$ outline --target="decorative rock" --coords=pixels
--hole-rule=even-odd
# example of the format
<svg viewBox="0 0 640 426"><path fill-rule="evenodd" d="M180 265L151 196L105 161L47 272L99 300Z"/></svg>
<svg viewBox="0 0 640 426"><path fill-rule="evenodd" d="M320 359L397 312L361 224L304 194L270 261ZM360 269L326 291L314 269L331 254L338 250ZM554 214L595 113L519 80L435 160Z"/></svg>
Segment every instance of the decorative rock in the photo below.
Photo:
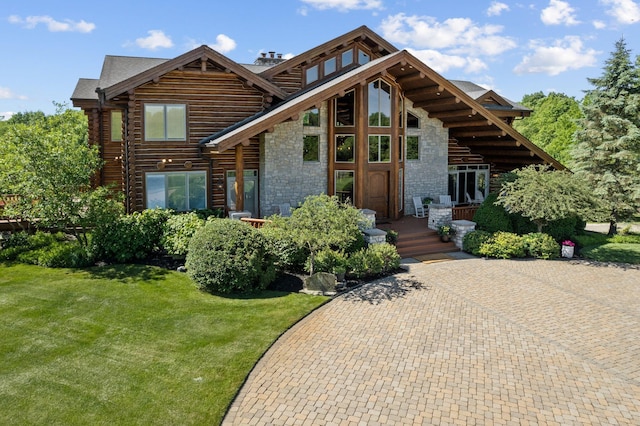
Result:
<svg viewBox="0 0 640 426"><path fill-rule="evenodd" d="M187 271L185 266L183 265L177 267L177 272L180 272L185 273Z"/></svg>
<svg viewBox="0 0 640 426"><path fill-rule="evenodd" d="M303 288L308 291L319 291L323 293L334 293L336 290L336 278L334 274L323 272L318 272L304 279Z"/></svg>

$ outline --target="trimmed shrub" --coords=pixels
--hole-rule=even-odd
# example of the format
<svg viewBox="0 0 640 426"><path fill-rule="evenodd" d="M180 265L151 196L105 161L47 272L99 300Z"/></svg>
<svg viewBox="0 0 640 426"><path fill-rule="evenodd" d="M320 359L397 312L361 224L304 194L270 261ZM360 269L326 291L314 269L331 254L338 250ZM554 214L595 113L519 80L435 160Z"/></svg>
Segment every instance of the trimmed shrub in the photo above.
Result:
<svg viewBox="0 0 640 426"><path fill-rule="evenodd" d="M167 253L176 257L183 258L187 255L189 241L198 229L204 226L205 222L198 214L194 212L171 215L167 220L164 225L163 233L161 241L161 245Z"/></svg>
<svg viewBox="0 0 640 426"><path fill-rule="evenodd" d="M260 230L261 234L266 238L268 247L271 254L275 259L275 264L279 272L288 270L291 271L304 271L305 263L309 255L309 250L305 247L298 245L293 236L286 228L275 222L264 224ZM276 219L286 222L287 218L276 218Z"/></svg>
<svg viewBox="0 0 640 426"><path fill-rule="evenodd" d="M41 231L39 231L32 235L25 232L20 232L12 234L6 241L5 248L0 251L0 260L17 260L23 263L37 264L37 255L32 254L39 249L48 247L57 242L67 241L64 233L60 232L53 234Z"/></svg>
<svg viewBox="0 0 640 426"><path fill-rule="evenodd" d="M144 259L160 249L165 223L170 215L170 211L161 209L148 209L141 212L134 212L133 214L120 216L114 223L100 224L94 231L92 241L92 251L96 259L114 261L122 263L137 259Z"/></svg>
<svg viewBox="0 0 640 426"><path fill-rule="evenodd" d="M544 233L530 233L523 236L522 237L528 255L535 258L544 259L552 259L560 257L560 245L556 242L552 236Z"/></svg>
<svg viewBox="0 0 640 426"><path fill-rule="evenodd" d="M555 220L550 222L543 228L545 233L550 235L557 241L561 241L574 238L574 237L578 232L579 228L583 222L576 216L572 216L564 219Z"/></svg>
<svg viewBox="0 0 640 426"><path fill-rule="evenodd" d="M399 235L397 231L393 230L388 230L386 235L385 238L386 242L393 245L397 245L397 243Z"/></svg>
<svg viewBox="0 0 640 426"><path fill-rule="evenodd" d="M525 257L526 253L525 245L522 237L516 234L508 232L496 232L486 241L482 244L479 250L479 254L483 256L506 259L515 257L520 258Z"/></svg>
<svg viewBox="0 0 640 426"><path fill-rule="evenodd" d="M330 249L323 249L318 252L315 257L315 268L314 272L323 272L336 273L339 268L343 270L346 268L347 260L346 256L341 252ZM308 273L310 270L310 262L308 258L304 268Z"/></svg>
<svg viewBox="0 0 640 426"><path fill-rule="evenodd" d="M360 250L352 254L347 261L347 275L356 278L363 278L370 277L390 272L398 268L400 264L400 256L398 255L396 247L387 243L372 245L365 249Z"/></svg>
<svg viewBox="0 0 640 426"><path fill-rule="evenodd" d="M276 271L273 257L267 247L267 241L260 231L240 221L225 219L207 220L206 226L197 230L191 240L186 258L187 273L196 283L200 289L213 293L219 293L224 294L238 292L247 292L264 289L275 279Z"/></svg>
<svg viewBox="0 0 640 426"><path fill-rule="evenodd" d="M65 242L57 242L45 248L40 249L34 252L35 256L36 264L41 266L55 268L80 268L89 266L93 263L91 258L86 249L80 245L77 241L69 241Z"/></svg>
<svg viewBox="0 0 640 426"><path fill-rule="evenodd" d="M480 256L479 250L483 243L490 239L492 234L486 231L481 230L478 230L467 233L463 238L463 251L470 253L476 256Z"/></svg>
<svg viewBox="0 0 640 426"><path fill-rule="evenodd" d="M489 194L482 204L480 206L473 217L473 221L477 224L476 229L486 231L492 233L500 231L508 232L512 232L513 229L509 215L502 206L494 204L497 198L497 194Z"/></svg>

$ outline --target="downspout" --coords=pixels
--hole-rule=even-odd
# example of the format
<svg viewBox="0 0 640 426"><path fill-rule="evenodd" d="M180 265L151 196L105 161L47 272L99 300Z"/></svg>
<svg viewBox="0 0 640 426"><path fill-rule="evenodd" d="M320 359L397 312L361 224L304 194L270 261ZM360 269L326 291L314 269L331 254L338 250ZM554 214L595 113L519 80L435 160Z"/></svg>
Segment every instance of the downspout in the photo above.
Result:
<svg viewBox="0 0 640 426"><path fill-rule="evenodd" d="M128 103L124 110L124 127L123 148L123 152L122 167L124 168L125 202L125 210L127 214L131 213L130 206L130 198L128 194L129 188L129 147L128 143L129 139L128 124L128 114L129 108Z"/></svg>

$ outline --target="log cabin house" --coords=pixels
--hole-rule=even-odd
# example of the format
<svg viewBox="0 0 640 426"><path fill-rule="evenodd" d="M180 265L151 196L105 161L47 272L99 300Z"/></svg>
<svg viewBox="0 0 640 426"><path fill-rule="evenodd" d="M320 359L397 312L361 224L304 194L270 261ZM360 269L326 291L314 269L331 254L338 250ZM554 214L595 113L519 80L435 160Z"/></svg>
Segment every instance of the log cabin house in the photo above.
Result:
<svg viewBox="0 0 640 426"><path fill-rule="evenodd" d="M250 211L255 218L277 213L280 203L299 204L307 195L325 193L351 200L356 207L374 210L379 218L397 219L413 212L412 197L450 194L454 203L465 203L465 193L488 195L491 176L530 164L549 164L560 170L563 166L512 128L513 119L529 115L528 109L470 82L447 80L406 50L400 51L365 25L287 60L271 51L258 58L254 64L239 64L204 45L172 59L106 56L99 79L80 79L71 99L88 117L90 143L98 145L105 163L96 180L99 185L113 184L125 193L127 212L162 206L180 211L216 207L228 211Z"/></svg>

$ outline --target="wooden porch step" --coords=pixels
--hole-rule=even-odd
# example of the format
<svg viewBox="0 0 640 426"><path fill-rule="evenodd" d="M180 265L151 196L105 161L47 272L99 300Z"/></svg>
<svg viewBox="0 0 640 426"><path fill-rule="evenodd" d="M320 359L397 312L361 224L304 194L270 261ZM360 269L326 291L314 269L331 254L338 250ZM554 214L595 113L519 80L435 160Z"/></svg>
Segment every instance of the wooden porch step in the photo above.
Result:
<svg viewBox="0 0 640 426"><path fill-rule="evenodd" d="M396 245L398 252L402 258L406 258L429 254L453 252L460 251L453 242L449 242L445 243L441 241L439 236L436 231L428 228L426 219L418 219L410 216L406 216L397 221L378 225L378 228L387 230L391 229L398 232L398 240Z"/></svg>

